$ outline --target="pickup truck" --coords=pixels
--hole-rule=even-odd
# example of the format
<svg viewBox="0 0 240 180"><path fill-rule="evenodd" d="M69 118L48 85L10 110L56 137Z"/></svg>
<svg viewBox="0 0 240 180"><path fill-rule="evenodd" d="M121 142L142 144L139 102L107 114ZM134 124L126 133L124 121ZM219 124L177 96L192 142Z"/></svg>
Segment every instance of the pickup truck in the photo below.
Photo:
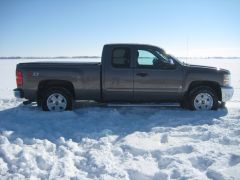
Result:
<svg viewBox="0 0 240 180"><path fill-rule="evenodd" d="M230 85L230 71L211 67L192 65L184 63L173 56L168 54L161 48L155 46L142 44L108 44L103 47L101 62L41 62L21 63L17 64L16 71L16 76L17 88L13 90L16 98L24 98L31 102L35 102L46 111L57 111L72 110L75 100L91 100L103 103L149 103L172 102L179 102L182 107L194 110L216 110L220 104L230 100L233 94L233 89Z"/></svg>

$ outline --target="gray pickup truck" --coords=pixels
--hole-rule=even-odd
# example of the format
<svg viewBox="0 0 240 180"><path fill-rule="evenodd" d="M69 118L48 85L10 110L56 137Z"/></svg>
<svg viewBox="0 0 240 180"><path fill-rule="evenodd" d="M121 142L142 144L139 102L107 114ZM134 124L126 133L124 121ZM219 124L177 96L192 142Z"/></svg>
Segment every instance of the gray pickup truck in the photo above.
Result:
<svg viewBox="0 0 240 180"><path fill-rule="evenodd" d="M43 62L21 63L17 65L16 74L17 87L14 91L15 96L19 98L24 98L31 102L36 102L43 110L50 111L58 111L71 110L75 100L93 100L97 102L110 103L118 102L125 103L148 103L171 102L179 102L181 106L193 110L216 110L220 103L224 103L233 97L233 89L230 85L230 72L227 70L210 67L191 65L183 63L173 56L166 54L164 50L156 46L139 44L108 44L103 47L101 62L92 63L88 62Z"/></svg>

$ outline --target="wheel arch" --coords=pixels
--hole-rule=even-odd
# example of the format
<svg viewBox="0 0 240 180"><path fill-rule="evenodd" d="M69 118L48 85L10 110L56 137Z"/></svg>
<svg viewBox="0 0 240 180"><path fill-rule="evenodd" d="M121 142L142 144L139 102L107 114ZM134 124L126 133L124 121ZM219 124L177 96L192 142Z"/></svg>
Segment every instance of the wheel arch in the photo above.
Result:
<svg viewBox="0 0 240 180"><path fill-rule="evenodd" d="M211 88L216 94L219 101L221 101L222 100L221 87L219 84L219 83L212 81L195 81L191 82L185 94L185 95L189 95L190 92L195 88L202 86L206 86Z"/></svg>
<svg viewBox="0 0 240 180"><path fill-rule="evenodd" d="M61 87L67 89L72 95L74 99L75 95L75 92L73 84L71 82L64 80L45 80L41 81L38 85L37 96L38 99L42 99L40 98L42 97L45 90L52 87Z"/></svg>

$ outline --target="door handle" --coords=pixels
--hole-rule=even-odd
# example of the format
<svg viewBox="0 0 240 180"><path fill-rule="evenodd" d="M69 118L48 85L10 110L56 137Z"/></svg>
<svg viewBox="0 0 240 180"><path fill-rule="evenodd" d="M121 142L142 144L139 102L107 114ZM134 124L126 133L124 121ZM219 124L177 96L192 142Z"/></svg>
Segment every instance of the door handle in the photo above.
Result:
<svg viewBox="0 0 240 180"><path fill-rule="evenodd" d="M148 75L148 74L144 72L141 72L136 74L138 76L144 77Z"/></svg>

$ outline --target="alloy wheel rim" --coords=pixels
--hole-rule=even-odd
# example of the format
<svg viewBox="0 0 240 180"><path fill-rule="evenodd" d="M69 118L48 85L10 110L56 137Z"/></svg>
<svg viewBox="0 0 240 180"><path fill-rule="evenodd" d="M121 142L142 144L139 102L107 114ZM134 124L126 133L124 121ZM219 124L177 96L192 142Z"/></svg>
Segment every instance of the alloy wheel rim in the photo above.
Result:
<svg viewBox="0 0 240 180"><path fill-rule="evenodd" d="M194 102L194 106L196 110L211 110L213 106L213 100L212 96L208 93L200 93L195 97Z"/></svg>
<svg viewBox="0 0 240 180"><path fill-rule="evenodd" d="M53 93L55 94L51 94L47 99L47 106L50 111L64 111L66 109L67 105L67 101L66 99L62 94L58 93Z"/></svg>

